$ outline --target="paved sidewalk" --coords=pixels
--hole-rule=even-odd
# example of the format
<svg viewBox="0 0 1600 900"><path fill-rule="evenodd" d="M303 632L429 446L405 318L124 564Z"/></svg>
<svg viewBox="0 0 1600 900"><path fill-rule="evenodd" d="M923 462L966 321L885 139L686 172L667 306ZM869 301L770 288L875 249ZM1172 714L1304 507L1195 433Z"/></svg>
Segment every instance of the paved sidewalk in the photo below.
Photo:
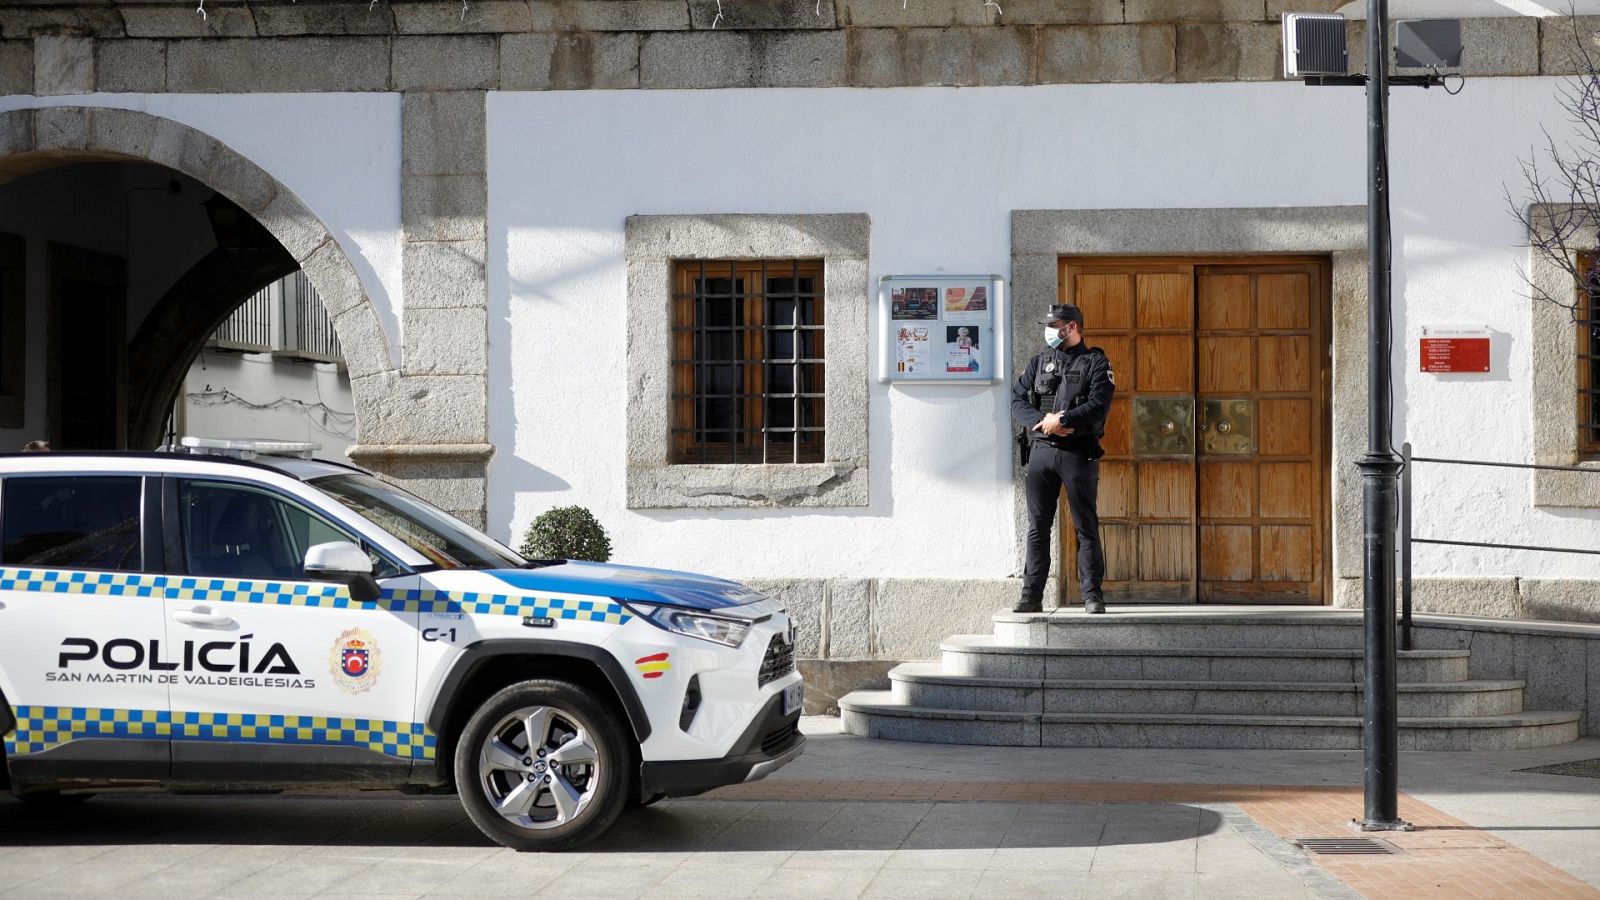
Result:
<svg viewBox="0 0 1600 900"><path fill-rule="evenodd" d="M466 820L454 798L305 792L275 797L102 797L64 813L44 816L18 802L0 801L0 893L7 897L92 896L362 896L760 897L984 897L1010 895L1109 897L1600 896L1600 779L1516 771L1600 757L1600 739L1522 753L1407 753L1402 759L1403 814L1423 828L1409 835L1384 835L1404 852L1377 858L1311 857L1289 843L1296 837L1352 837L1342 822L1361 811L1359 752L1085 750L957 747L880 742L840 735L835 719L807 719L811 741L803 759L767 780L688 800L668 801L624 818L615 831L583 852L554 855L515 854L487 843Z"/></svg>

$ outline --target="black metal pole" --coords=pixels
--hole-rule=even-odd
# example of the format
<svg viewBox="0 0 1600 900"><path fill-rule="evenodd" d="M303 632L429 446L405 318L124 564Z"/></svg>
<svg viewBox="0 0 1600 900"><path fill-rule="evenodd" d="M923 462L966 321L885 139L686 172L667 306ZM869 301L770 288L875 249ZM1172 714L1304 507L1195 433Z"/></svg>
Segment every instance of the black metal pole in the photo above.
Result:
<svg viewBox="0 0 1600 900"><path fill-rule="evenodd" d="M1391 242L1389 220L1387 153L1388 35L1387 0L1368 0L1368 172L1369 270L1368 453L1358 463L1363 479L1364 545L1364 615L1365 651L1363 731L1365 818L1356 824L1363 830L1396 830L1409 827L1398 818L1398 740L1395 629L1395 538L1398 472L1402 468L1391 442Z"/></svg>
<svg viewBox="0 0 1600 900"><path fill-rule="evenodd" d="M1401 453L1403 468L1401 473L1400 540L1399 552L1401 596L1401 617L1400 650L1405 651L1414 650L1412 629L1413 619L1412 548L1412 446L1408 441L1402 444Z"/></svg>

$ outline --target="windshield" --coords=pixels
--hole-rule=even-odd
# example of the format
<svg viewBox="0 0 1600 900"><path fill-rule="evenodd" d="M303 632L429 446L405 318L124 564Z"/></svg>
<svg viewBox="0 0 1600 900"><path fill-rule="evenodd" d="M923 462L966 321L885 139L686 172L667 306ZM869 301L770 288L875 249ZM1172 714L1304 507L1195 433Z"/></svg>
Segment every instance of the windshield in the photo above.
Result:
<svg viewBox="0 0 1600 900"><path fill-rule="evenodd" d="M485 535L409 493L364 474L339 474L311 480L311 484L392 535L441 568L487 569L524 567L527 563L522 557Z"/></svg>

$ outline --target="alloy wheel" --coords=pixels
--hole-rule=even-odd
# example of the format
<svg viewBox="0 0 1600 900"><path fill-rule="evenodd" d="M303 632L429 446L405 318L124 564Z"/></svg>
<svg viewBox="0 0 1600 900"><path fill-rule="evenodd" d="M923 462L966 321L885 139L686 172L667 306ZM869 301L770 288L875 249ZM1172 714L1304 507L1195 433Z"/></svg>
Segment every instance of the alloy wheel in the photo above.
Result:
<svg viewBox="0 0 1600 900"><path fill-rule="evenodd" d="M479 750L478 783L489 803L506 821L525 829L548 829L563 826L579 818L591 803L602 780L600 755L591 736L595 732L578 715L550 706L532 706L517 710L503 717L486 732Z"/></svg>

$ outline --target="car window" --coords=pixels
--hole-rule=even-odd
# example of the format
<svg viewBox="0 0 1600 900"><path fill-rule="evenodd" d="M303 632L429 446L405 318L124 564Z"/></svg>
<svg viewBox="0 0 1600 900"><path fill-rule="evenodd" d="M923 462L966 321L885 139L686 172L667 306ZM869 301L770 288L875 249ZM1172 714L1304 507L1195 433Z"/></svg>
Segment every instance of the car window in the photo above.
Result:
<svg viewBox="0 0 1600 900"><path fill-rule="evenodd" d="M0 564L138 572L141 567L141 478L131 476L105 477L6 477L0 507L4 517Z"/></svg>
<svg viewBox="0 0 1600 900"><path fill-rule="evenodd" d="M237 484L206 480L179 480L178 503L185 565L189 575L253 579L304 580L303 562L306 551L316 544L340 541L361 544L360 539L335 526L320 515L268 491ZM392 563L370 552L376 577L387 577L400 573Z"/></svg>
<svg viewBox="0 0 1600 900"><path fill-rule="evenodd" d="M409 493L366 475L343 474L309 480L309 484L331 496L348 508L402 541L433 564L443 568L495 569L524 567L529 564L519 555L480 532Z"/></svg>

